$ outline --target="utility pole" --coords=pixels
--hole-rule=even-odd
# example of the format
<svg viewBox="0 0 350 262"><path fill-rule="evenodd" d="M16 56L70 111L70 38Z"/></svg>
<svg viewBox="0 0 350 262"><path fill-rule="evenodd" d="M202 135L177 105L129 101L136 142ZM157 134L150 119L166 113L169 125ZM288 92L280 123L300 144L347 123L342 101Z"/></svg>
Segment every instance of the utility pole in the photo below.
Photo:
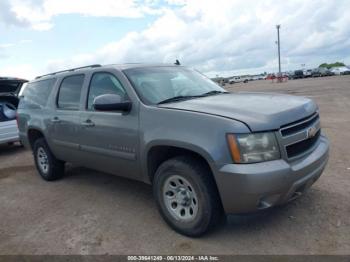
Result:
<svg viewBox="0 0 350 262"><path fill-rule="evenodd" d="M280 29L280 25L276 25L277 31L277 37L278 53L278 60L279 72L279 76L281 76L281 67L280 52L280 35L279 31Z"/></svg>

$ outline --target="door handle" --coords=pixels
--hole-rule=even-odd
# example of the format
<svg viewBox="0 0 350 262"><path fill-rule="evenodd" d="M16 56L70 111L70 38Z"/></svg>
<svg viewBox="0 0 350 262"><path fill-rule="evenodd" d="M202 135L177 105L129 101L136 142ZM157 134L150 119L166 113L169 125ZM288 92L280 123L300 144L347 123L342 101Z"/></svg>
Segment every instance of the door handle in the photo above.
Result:
<svg viewBox="0 0 350 262"><path fill-rule="evenodd" d="M62 121L57 117L53 117L55 118L51 119L51 122L54 123L59 123Z"/></svg>
<svg viewBox="0 0 350 262"><path fill-rule="evenodd" d="M92 120L87 120L83 122L82 121L82 125L86 127L91 127L95 126L94 122L90 121Z"/></svg>

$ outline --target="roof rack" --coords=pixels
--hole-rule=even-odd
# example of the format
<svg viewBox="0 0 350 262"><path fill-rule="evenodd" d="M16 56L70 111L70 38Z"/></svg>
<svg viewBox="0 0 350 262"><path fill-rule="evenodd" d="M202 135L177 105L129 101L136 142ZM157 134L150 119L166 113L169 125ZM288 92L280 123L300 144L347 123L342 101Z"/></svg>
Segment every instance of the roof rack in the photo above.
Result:
<svg viewBox="0 0 350 262"><path fill-rule="evenodd" d="M101 65L99 64L95 64L91 65L80 67L70 69L66 70L59 71L43 75L39 76L38 76L34 79L38 79L46 76L55 75L61 73L67 72L71 72L82 69L88 68L92 68L101 67Z"/></svg>

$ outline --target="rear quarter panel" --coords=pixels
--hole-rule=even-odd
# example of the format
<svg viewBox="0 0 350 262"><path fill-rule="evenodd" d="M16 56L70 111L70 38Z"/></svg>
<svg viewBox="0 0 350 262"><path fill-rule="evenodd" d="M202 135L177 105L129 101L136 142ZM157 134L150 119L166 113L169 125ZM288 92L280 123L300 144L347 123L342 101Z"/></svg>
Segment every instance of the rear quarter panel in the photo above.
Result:
<svg viewBox="0 0 350 262"><path fill-rule="evenodd" d="M39 131L43 134L51 149L54 151L52 147L52 143L49 132L47 127L49 126L52 116L54 112L54 106L56 103L56 95L60 81L57 79L51 90L49 97L47 97L47 102L45 106L35 107L33 106L25 107L20 103L17 111L18 123L19 135L21 140L23 144L26 148L30 148L30 144L28 138L28 130L33 129Z"/></svg>

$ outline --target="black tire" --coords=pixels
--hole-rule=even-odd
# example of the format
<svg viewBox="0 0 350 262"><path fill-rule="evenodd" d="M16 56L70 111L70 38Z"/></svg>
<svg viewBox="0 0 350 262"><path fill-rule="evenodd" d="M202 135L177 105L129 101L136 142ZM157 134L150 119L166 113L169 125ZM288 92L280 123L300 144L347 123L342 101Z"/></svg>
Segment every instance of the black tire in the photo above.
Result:
<svg viewBox="0 0 350 262"><path fill-rule="evenodd" d="M187 156L179 156L166 161L159 166L154 177L153 186L153 193L157 203L158 208L162 216L169 226L181 234L192 237L197 237L202 235L216 226L221 219L223 214L223 210L218 192L210 170L199 160L193 157ZM185 221L177 220L166 205L166 196L164 188L167 181L175 176L176 177L181 176L191 184L198 200L198 207L195 215L192 221Z"/></svg>
<svg viewBox="0 0 350 262"><path fill-rule="evenodd" d="M33 151L35 163L37 169L40 175L44 180L49 181L53 181L62 178L64 174L64 162L61 161L55 158L55 157L52 153L44 138L39 138L34 142ZM44 152L46 154L47 158L47 169L44 169L40 163L40 155L39 157L40 152Z"/></svg>

